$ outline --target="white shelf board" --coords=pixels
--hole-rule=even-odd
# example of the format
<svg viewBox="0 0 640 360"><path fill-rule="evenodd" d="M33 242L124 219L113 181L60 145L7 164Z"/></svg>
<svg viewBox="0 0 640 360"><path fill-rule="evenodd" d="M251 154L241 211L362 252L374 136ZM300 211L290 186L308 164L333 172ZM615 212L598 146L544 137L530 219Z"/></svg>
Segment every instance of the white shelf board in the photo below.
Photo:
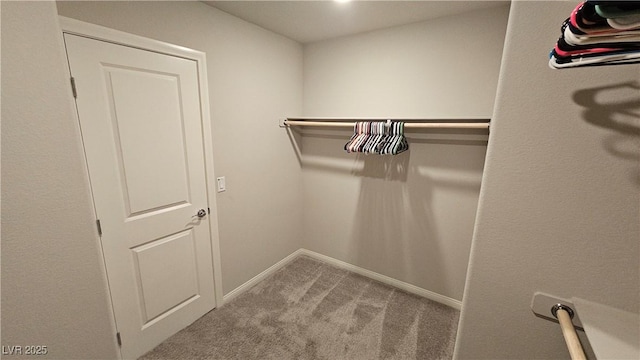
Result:
<svg viewBox="0 0 640 360"><path fill-rule="evenodd" d="M597 359L640 359L640 314L629 312L579 298L572 298L576 312L580 314L580 318L585 332Z"/></svg>

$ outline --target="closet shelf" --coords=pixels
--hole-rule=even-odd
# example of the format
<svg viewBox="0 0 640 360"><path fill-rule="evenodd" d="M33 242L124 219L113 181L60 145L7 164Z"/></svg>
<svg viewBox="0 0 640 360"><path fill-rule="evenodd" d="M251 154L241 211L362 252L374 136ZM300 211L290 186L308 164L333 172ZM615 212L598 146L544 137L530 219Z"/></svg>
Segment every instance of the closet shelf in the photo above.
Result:
<svg viewBox="0 0 640 360"><path fill-rule="evenodd" d="M578 298L572 298L577 312L579 312L582 321L582 325L597 359L636 359L640 358L640 341L638 340L640 335L640 314L628 312L605 305Z"/></svg>
<svg viewBox="0 0 640 360"><path fill-rule="evenodd" d="M569 300L545 293L536 292L530 307L536 315L542 318L553 321L559 321L566 339L566 333L570 333L574 328L584 331L597 359L640 359L640 315L602 304L579 298L574 297ZM567 344L574 360L574 345L580 346L579 342L575 343L571 340L572 336L568 336ZM562 319L555 314L561 309L567 309L570 318Z"/></svg>

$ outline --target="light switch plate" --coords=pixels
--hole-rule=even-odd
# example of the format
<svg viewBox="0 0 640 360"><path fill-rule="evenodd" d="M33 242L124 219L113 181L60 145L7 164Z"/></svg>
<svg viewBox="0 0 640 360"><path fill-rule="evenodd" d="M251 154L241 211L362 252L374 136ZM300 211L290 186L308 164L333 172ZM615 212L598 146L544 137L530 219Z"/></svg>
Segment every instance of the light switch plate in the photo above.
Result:
<svg viewBox="0 0 640 360"><path fill-rule="evenodd" d="M226 191L226 181L224 176L220 177L217 177L217 190L218 192L222 192Z"/></svg>

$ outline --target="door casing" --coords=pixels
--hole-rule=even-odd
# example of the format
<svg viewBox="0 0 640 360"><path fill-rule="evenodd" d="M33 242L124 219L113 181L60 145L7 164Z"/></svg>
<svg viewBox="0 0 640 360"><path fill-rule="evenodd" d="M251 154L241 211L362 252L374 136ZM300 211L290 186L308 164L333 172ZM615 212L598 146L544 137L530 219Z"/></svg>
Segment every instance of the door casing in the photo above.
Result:
<svg viewBox="0 0 640 360"><path fill-rule="evenodd" d="M207 201L211 212L209 219L212 257L214 274L215 306L220 306L223 302L223 296L219 239L215 182L211 180L215 178L213 155L213 146L208 89L208 80L206 66L206 53L180 46L138 36L104 27L61 16L59 16L60 25L63 33L78 35L98 40L168 55L194 60L197 64L199 88L199 98L202 112L201 116L202 122L206 182L207 192ZM112 324L115 328L115 317L110 296L108 300L112 308ZM107 279L106 266L103 261L103 274ZM76 122L80 122L76 113ZM102 241L98 236L96 231L97 240ZM114 344L116 339L114 335Z"/></svg>

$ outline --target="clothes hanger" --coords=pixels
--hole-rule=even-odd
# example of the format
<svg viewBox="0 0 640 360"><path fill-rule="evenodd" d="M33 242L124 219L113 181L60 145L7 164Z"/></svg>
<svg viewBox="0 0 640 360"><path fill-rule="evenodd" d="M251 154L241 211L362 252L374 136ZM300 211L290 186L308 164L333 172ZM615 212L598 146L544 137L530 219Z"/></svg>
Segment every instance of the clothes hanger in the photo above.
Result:
<svg viewBox="0 0 640 360"><path fill-rule="evenodd" d="M358 124L357 121L354 125L354 130L353 134L349 140L344 146L344 150L345 150L348 152L350 152L350 147L352 143L359 134L358 131Z"/></svg>

